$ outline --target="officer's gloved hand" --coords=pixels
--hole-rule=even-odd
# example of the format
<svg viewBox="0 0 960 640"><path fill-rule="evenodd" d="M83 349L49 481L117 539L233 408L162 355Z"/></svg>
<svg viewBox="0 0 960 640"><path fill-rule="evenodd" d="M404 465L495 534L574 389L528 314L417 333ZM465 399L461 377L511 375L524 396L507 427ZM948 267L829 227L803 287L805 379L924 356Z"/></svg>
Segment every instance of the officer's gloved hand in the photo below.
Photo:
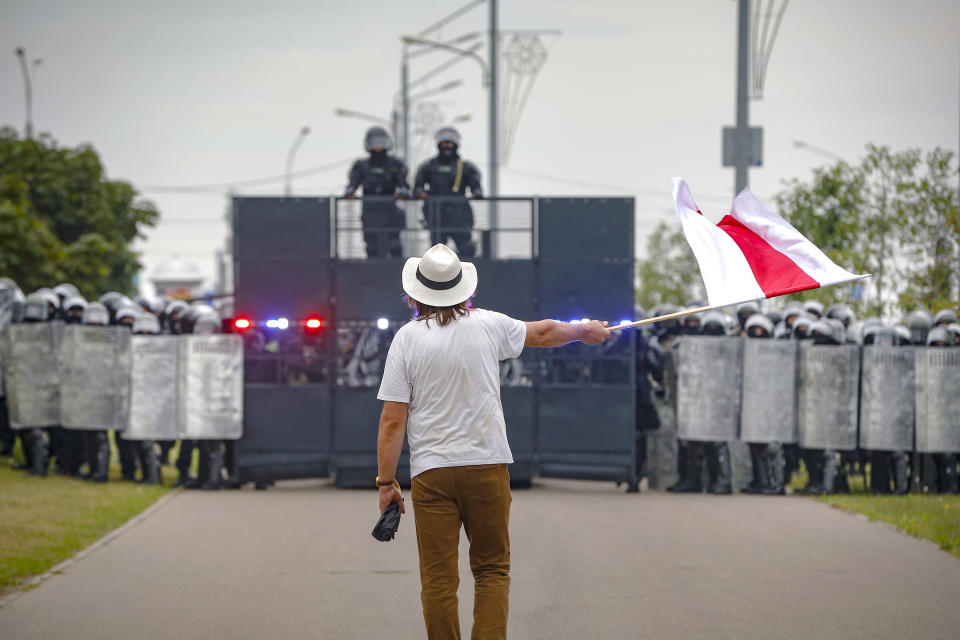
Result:
<svg viewBox="0 0 960 640"><path fill-rule="evenodd" d="M372 532L372 536L379 541L392 541L398 529L401 515L400 507L398 503L392 503L385 510L378 521Z"/></svg>
<svg viewBox="0 0 960 640"><path fill-rule="evenodd" d="M405 189L401 188L396 190L395 194L395 198L402 200L411 199L411 193L409 189Z"/></svg>

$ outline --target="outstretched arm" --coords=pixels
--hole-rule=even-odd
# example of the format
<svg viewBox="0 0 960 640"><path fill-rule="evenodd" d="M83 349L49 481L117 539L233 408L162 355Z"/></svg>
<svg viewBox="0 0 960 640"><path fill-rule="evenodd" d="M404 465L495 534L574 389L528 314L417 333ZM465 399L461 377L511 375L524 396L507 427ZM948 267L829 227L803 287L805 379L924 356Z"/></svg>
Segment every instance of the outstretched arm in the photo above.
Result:
<svg viewBox="0 0 960 640"><path fill-rule="evenodd" d="M524 346L533 347L555 347L575 341L580 341L589 345L596 345L602 343L610 336L610 332L606 327L607 323L594 320L585 323L573 324L548 319L526 323L527 332Z"/></svg>

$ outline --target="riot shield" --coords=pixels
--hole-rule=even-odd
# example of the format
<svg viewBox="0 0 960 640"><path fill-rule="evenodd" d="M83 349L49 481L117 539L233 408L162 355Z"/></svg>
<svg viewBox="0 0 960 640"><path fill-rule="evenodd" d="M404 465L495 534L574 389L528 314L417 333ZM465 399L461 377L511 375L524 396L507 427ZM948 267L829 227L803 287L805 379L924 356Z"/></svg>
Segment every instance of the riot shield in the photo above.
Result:
<svg viewBox="0 0 960 640"><path fill-rule="evenodd" d="M781 442L789 444L797 442L796 394L797 342L792 340L746 339L744 344L743 367L743 389L740 429L740 437L744 442L759 443Z"/></svg>
<svg viewBox="0 0 960 640"><path fill-rule="evenodd" d="M916 450L922 453L949 453L960 452L960 349L952 348L925 347L915 349L916 385Z"/></svg>
<svg viewBox="0 0 960 640"><path fill-rule="evenodd" d="M132 357L130 407L124 438L128 440L176 440L179 433L177 403L178 394L177 379L180 336L133 335L131 347Z"/></svg>
<svg viewBox="0 0 960 640"><path fill-rule="evenodd" d="M740 416L742 369L742 342L741 338L704 336L683 336L678 347L677 414L678 438L683 440L706 441L724 441L737 439Z"/></svg>
<svg viewBox="0 0 960 640"><path fill-rule="evenodd" d="M914 382L914 357L913 348L869 345L863 348L861 371L859 442L860 448L877 451L907 451L913 448L914 408L915 395Z"/></svg>
<svg viewBox="0 0 960 640"><path fill-rule="evenodd" d="M243 339L236 335L188 335L181 337L178 379L179 386L178 403L180 438L201 440L212 439L238 439L242 437L243 391Z"/></svg>
<svg viewBox="0 0 960 640"><path fill-rule="evenodd" d="M61 362L60 424L69 428L83 430L124 429L126 425L130 387L131 351L131 336L129 328L118 326L94 326L70 325L64 328Z"/></svg>
<svg viewBox="0 0 960 640"><path fill-rule="evenodd" d="M798 440L801 447L813 449L853 450L857 445L857 415L860 354L858 345L845 345L833 346L804 343L799 351L798 386Z"/></svg>
<svg viewBox="0 0 960 640"><path fill-rule="evenodd" d="M9 325L3 332L3 364L10 424L13 429L21 429L59 425L60 409L59 349L63 327L61 322L46 323Z"/></svg>

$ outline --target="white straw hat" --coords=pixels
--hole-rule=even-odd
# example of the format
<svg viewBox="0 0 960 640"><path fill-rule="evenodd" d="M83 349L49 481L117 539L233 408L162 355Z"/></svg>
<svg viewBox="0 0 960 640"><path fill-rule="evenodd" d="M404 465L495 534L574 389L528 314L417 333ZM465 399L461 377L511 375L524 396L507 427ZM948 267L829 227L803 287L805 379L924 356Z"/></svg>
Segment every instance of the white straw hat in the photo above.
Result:
<svg viewBox="0 0 960 640"><path fill-rule="evenodd" d="M436 244L425 253L422 258L409 258L405 263L402 274L403 289L410 298L427 305L435 307L446 307L456 305L469 299L475 292L478 280L475 264L460 261L456 253L444 244Z"/></svg>

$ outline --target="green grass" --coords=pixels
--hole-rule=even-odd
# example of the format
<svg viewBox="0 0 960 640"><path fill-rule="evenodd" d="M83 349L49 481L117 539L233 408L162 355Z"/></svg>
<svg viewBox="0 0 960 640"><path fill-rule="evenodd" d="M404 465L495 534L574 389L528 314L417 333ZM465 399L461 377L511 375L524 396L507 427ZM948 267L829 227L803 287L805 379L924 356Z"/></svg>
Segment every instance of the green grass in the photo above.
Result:
<svg viewBox="0 0 960 640"><path fill-rule="evenodd" d="M912 494L902 496L861 494L853 493L848 495L821 496L818 499L842 510L864 514L871 520L889 523L916 537L934 542L946 551L960 558L960 495Z"/></svg>
<svg viewBox="0 0 960 640"><path fill-rule="evenodd" d="M145 509L169 490L173 480L173 471L165 467L165 486L145 486L119 481L119 469L111 468L111 482L98 484L51 474L45 477L35 477L11 468L13 460L0 457L0 592L20 586L31 577L43 573L78 552Z"/></svg>
<svg viewBox="0 0 960 640"><path fill-rule="evenodd" d="M895 526L916 537L934 542L942 549L960 558L960 495L944 495L915 493L903 496L889 495L873 495L865 486L863 476L850 476L851 493L816 497L816 499L848 512L863 514L873 521L881 521ZM801 471L795 477L792 485L796 490L806 484L806 473L801 464Z"/></svg>

